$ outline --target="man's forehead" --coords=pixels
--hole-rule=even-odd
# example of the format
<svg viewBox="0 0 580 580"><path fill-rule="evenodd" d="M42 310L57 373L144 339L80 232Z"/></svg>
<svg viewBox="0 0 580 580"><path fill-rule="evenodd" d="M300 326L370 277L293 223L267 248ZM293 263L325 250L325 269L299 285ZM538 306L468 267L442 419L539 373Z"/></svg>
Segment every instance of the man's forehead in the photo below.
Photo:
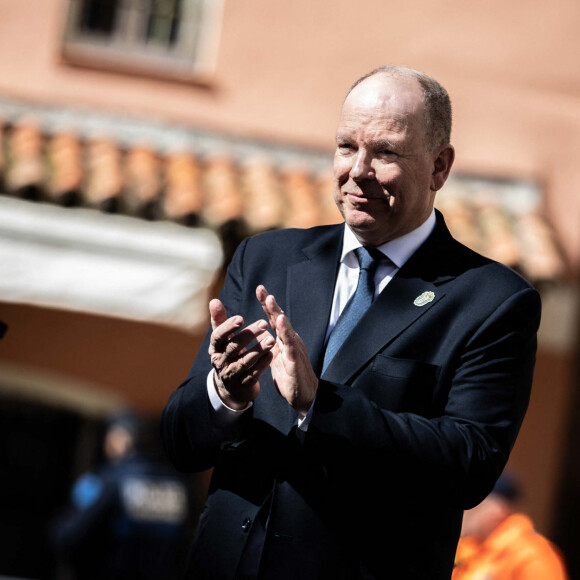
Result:
<svg viewBox="0 0 580 580"><path fill-rule="evenodd" d="M408 125L409 121L414 115L417 109L398 103L393 100L376 99L372 101L364 102L359 101L345 104L341 110L340 124L348 124L354 122L358 124L372 125L388 119L389 124L398 125ZM417 111L420 113L421 109Z"/></svg>
<svg viewBox="0 0 580 580"><path fill-rule="evenodd" d="M378 74L366 79L354 88L344 101L337 129L337 136L350 130L378 132L385 131L396 133L404 133L410 127L418 127L423 125L424 119L424 104L423 93L419 84L415 78L407 76L394 76L383 74Z"/></svg>
<svg viewBox="0 0 580 580"><path fill-rule="evenodd" d="M417 79L413 76L400 74L395 76L387 73L379 73L366 79L352 89L343 102L342 112L354 108L381 111L390 111L395 115L402 115L411 114L424 108L424 100L423 91Z"/></svg>
<svg viewBox="0 0 580 580"><path fill-rule="evenodd" d="M403 135L410 126L410 120L408 115L398 114L393 113L388 115L388 119L383 115L374 114L368 111L361 112L357 110L350 110L346 109L340 117L336 132L336 139L344 139L348 138L353 134L357 134L362 131L366 135L366 139L370 141L381 141L387 139L389 134L393 138L398 135Z"/></svg>

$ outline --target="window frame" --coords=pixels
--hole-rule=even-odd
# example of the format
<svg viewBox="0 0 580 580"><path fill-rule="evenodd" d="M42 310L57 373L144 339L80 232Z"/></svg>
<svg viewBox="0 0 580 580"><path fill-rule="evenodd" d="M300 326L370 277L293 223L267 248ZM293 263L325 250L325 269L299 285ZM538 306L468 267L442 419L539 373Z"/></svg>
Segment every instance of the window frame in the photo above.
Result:
<svg viewBox="0 0 580 580"><path fill-rule="evenodd" d="M84 0L69 0L69 4L62 43L62 57L65 63L119 72L142 75L180 81L208 82L215 71L221 27L224 0L183 0L185 20L180 23L180 29L174 46L166 48L127 39L126 29L120 28L109 36L94 34L81 29L81 17ZM196 9L200 10L199 18L195 18ZM131 0L122 0L125 4L129 4Z"/></svg>

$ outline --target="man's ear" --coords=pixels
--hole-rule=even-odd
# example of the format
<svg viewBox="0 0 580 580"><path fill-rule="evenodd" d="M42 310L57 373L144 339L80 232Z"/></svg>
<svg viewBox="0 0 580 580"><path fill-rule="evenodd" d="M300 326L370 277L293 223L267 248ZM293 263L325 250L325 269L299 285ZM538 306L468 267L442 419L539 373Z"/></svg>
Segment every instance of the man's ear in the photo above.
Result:
<svg viewBox="0 0 580 580"><path fill-rule="evenodd" d="M437 191L441 189L445 183L448 177L455 158L455 152L453 147L451 144L447 144L440 147L436 152L436 156L434 160L433 167L434 167L431 180L431 191Z"/></svg>

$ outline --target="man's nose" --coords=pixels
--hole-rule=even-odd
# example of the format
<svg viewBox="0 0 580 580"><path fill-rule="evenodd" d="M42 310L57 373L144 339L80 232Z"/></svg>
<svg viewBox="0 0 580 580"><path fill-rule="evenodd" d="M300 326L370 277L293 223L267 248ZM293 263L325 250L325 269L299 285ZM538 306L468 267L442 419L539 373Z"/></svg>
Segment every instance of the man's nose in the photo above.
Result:
<svg viewBox="0 0 580 580"><path fill-rule="evenodd" d="M353 164L350 171L350 176L353 180L357 181L369 179L373 179L375 175L374 169L372 163L372 156L365 151L360 149L357 153L353 161Z"/></svg>

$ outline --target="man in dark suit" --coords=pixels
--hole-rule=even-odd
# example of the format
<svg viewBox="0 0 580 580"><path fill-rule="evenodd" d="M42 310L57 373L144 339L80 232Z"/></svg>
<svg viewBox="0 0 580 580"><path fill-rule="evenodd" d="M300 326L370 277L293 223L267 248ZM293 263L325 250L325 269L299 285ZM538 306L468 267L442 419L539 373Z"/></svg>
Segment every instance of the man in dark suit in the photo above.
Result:
<svg viewBox="0 0 580 580"><path fill-rule="evenodd" d="M162 427L167 453L184 470L214 469L206 509L201 517L191 553L188 577L222 579L450 579L463 511L485 498L505 465L527 407L534 365L541 304L537 292L516 273L467 249L450 236L442 215L432 209L435 193L445 184L455 156L450 142L451 108L447 93L433 78L405 68L381 67L354 84L341 107L334 166L334 198L347 224L267 233L242 242L233 260L219 299L210 302L211 327L187 380L172 396L164 412Z"/></svg>

